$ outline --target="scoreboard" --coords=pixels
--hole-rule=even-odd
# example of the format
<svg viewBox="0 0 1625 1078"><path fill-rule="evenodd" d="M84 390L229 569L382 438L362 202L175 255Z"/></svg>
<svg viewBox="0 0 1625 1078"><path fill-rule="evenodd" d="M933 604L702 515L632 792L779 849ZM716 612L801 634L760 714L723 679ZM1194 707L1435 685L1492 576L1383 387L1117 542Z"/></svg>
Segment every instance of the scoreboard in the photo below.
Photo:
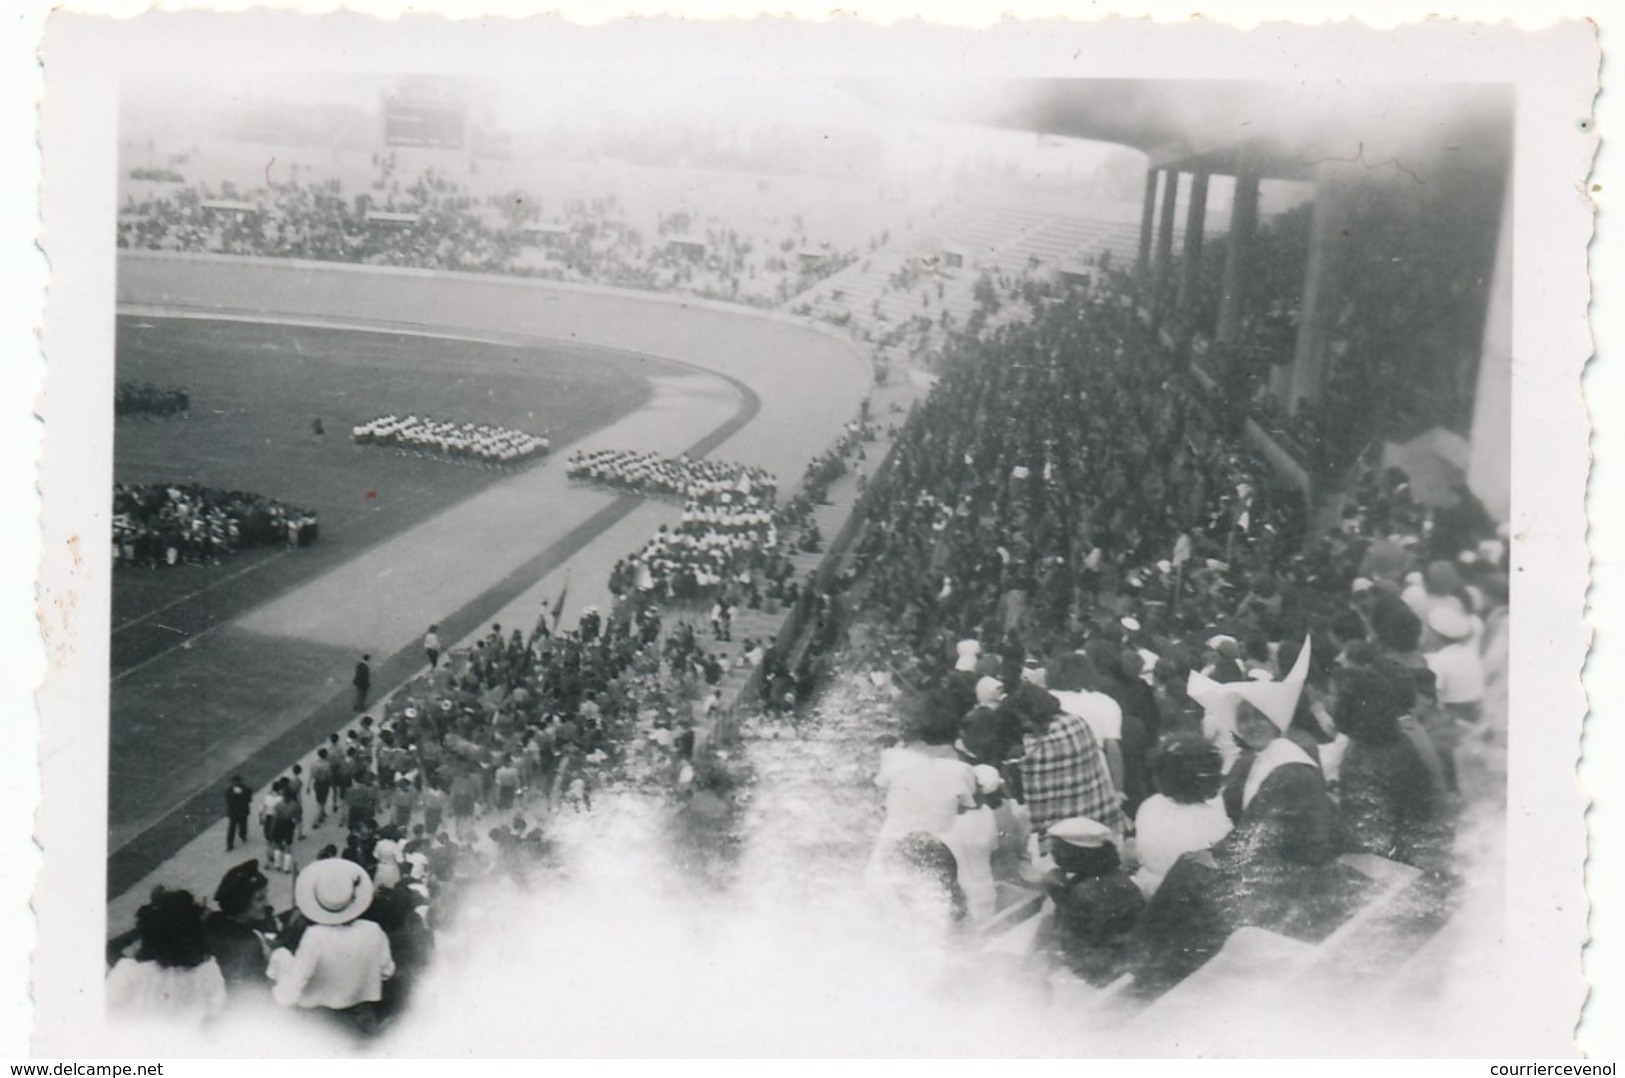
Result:
<svg viewBox="0 0 1625 1078"><path fill-rule="evenodd" d="M466 105L459 102L412 100L400 98L390 98L384 102L384 143L390 146L411 146L462 149L467 141L468 118Z"/></svg>

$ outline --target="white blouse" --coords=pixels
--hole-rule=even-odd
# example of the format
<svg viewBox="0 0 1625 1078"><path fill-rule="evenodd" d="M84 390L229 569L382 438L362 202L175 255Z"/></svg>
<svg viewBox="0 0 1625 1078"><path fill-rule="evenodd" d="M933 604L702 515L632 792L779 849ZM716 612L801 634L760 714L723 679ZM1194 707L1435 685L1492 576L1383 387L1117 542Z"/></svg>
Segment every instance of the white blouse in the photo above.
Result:
<svg viewBox="0 0 1625 1078"><path fill-rule="evenodd" d="M1142 803L1136 816L1136 853L1141 866L1132 878L1148 898L1156 891L1165 875L1184 854L1208 849L1229 834L1232 824L1219 799L1196 804L1176 802L1161 794L1155 794Z"/></svg>

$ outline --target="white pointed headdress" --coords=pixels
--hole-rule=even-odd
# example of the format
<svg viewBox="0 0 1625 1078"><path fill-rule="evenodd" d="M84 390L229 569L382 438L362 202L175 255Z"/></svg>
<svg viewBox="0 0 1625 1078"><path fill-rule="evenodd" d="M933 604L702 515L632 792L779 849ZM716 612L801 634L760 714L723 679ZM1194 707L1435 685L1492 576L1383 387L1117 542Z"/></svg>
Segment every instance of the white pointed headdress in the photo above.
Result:
<svg viewBox="0 0 1625 1078"><path fill-rule="evenodd" d="M1311 656L1311 641L1307 635L1293 667L1283 681L1246 681L1234 683L1220 683L1197 671L1191 671L1187 683L1187 694L1203 707L1210 722L1232 733L1236 727L1236 715L1240 702L1244 700L1259 709L1283 734L1290 725L1307 678Z"/></svg>

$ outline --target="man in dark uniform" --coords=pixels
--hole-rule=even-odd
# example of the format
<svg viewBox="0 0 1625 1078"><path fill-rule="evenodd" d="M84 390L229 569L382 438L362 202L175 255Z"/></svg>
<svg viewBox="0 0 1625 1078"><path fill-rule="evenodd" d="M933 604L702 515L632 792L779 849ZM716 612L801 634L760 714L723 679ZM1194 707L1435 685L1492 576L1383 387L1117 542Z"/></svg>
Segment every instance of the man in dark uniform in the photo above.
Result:
<svg viewBox="0 0 1625 1078"><path fill-rule="evenodd" d="M246 844L248 840L248 823L251 811L253 793L240 776L233 776L231 784L225 794L226 811L228 826L226 851L231 852L239 839Z"/></svg>
<svg viewBox="0 0 1625 1078"><path fill-rule="evenodd" d="M361 711L365 709L370 686L370 655L364 654L356 666L353 677L352 683L355 689L354 711Z"/></svg>

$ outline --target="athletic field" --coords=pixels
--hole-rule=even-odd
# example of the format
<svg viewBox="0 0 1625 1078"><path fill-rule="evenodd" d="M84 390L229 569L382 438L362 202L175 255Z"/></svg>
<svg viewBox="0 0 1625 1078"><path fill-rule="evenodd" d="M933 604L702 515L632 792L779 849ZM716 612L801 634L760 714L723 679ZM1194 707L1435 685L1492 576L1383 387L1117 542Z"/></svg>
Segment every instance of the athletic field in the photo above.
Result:
<svg viewBox="0 0 1625 1078"><path fill-rule="evenodd" d="M416 456L351 442L351 427L382 414L427 414L441 419L494 424L549 436L557 449L647 404L653 392L649 378L680 370L670 363L569 344L504 345L393 333L208 320L122 317L116 337L118 379L183 387L191 394L190 419L122 418L115 431L114 478L123 483L182 482L253 492L316 512L320 522L319 543L299 551L249 547L211 566L119 570L114 574L112 668L114 675L149 660L188 637L310 580L356 554L513 473L509 471ZM549 467L547 457L526 466ZM312 433L318 417L326 433Z"/></svg>

